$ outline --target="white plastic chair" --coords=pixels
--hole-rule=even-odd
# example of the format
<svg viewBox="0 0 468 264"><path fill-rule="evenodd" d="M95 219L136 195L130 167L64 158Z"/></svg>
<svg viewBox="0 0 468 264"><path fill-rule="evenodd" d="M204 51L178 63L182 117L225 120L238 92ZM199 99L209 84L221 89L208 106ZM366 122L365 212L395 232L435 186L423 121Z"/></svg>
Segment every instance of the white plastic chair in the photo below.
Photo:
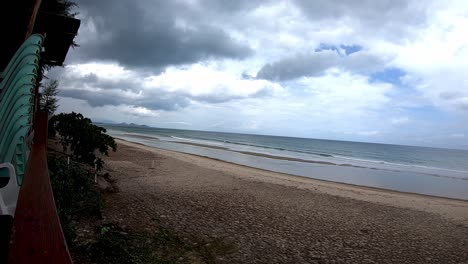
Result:
<svg viewBox="0 0 468 264"><path fill-rule="evenodd" d="M20 187L18 184L16 175L14 167L11 163L0 163L0 169L5 168L8 170L9 181L4 187L0 188L0 215L9 215L14 216Z"/></svg>

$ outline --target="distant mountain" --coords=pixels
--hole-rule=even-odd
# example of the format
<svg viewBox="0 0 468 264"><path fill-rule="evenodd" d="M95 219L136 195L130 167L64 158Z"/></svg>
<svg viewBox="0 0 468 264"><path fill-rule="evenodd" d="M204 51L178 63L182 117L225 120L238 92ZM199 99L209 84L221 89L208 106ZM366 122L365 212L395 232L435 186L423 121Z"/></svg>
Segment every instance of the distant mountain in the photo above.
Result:
<svg viewBox="0 0 468 264"><path fill-rule="evenodd" d="M117 123L111 120L105 119L96 119L98 118L94 119L95 118L91 119L92 121L92 123L97 124L106 124L110 125L117 124Z"/></svg>
<svg viewBox="0 0 468 264"><path fill-rule="evenodd" d="M100 122L95 122L95 124L109 125L113 126L126 127L130 127L147 128L152 128L149 126L145 125L141 125L133 123L124 123L126 122L118 123L112 123L112 124Z"/></svg>

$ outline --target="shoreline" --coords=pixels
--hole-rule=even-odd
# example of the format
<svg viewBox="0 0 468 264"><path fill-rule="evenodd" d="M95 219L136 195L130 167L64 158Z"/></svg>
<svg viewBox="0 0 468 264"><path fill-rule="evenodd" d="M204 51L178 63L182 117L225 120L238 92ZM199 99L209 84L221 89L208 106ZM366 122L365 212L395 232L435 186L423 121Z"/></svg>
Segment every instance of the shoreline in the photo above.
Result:
<svg viewBox="0 0 468 264"><path fill-rule="evenodd" d="M117 192L106 194L101 224L115 224L132 233L156 233L160 230L169 230L183 241L199 238L204 241L202 249L194 240L191 245L200 248L199 252L185 254L178 260L202 259L204 254L208 254L213 261L205 263L422 263L465 263L468 259L468 202L367 188L277 173L194 155L156 148L117 139L118 150L104 157L105 164L104 169L110 176ZM206 252L204 248L210 248L211 252Z"/></svg>
<svg viewBox="0 0 468 264"><path fill-rule="evenodd" d="M468 200L437 196L379 188L312 178L303 176L283 173L264 169L256 168L223 160L195 154L173 151L145 145L141 143L128 141L120 138L115 138L117 143L159 154L174 155L178 158L182 157L187 158L191 157L208 160L208 163L213 162L227 165L236 169L236 167L242 168L250 172L262 173L261 177L254 177L254 180L307 190L315 191L340 197L381 204L433 213L437 214L448 219L460 221L468 225ZM202 144L196 144L180 142L174 142L177 143L201 146L205 146ZM252 178L247 179L252 180Z"/></svg>
<svg viewBox="0 0 468 264"><path fill-rule="evenodd" d="M152 146L149 146L142 143L129 141L121 138L114 138L117 140L124 141L132 144L136 144L144 147L153 148L159 150L183 154L190 155L215 161L257 170L283 175L287 177L298 177L302 179L334 184L357 188L400 194L404 194L432 198L436 198L446 200L451 200L463 202L468 202L468 200L432 195L423 194L412 192L407 192L389 189L360 185L356 184L339 182L330 180L318 179L299 175L284 173L266 169L257 168L245 165L227 161L220 159L205 156L196 154L182 152L164 149ZM188 143L176 141L171 141L175 143L185 144L216 149L226 150L249 155L268 158L291 161L295 161L327 165L362 168L367 168L366 167L357 166L345 164L338 164L330 162L312 161L300 159L277 156L245 151L235 151L222 147L214 147L207 145L195 143ZM369 169L376 169L374 168L368 168ZM434 176L436 175L428 174Z"/></svg>
<svg viewBox="0 0 468 264"><path fill-rule="evenodd" d="M315 160L310 160L306 159L283 156L274 155L255 152L247 151L235 150L225 147L211 145L199 143L179 141L168 141L172 143L202 147L210 149L221 150L238 153L242 154L271 159L307 163L311 164L328 165L342 167L358 168L363 169L378 170L392 172L405 172L399 169L385 168L380 168L372 166L367 166L359 165L348 163L338 163L329 161ZM444 175L428 172L419 171L417 173L435 177L447 178L450 179L468 181L468 177L459 177ZM151 139L160 140L156 137L135 135L131 134L125 134L131 137L143 139ZM468 201L468 199L452 198L441 196L424 194L420 194L429 196ZM435 167L430 169L439 170L443 170L452 171L451 169L437 168ZM301 175L290 174L282 172L277 173L281 173L301 177L305 177ZM390 190L385 188L373 187L369 188L373 188L385 190ZM136 143L122 138L118 139L134 143ZM404 164L395 164L401 166L411 166ZM410 193L419 194L414 192L406 192L402 191L401 192L406 193ZM465 171L453 170L453 171L458 172L463 172ZM331 156L325 155L324 157L333 157ZM347 183L346 184L354 185L355 184ZM354 186L362 186L356 184ZM267 170L275 172L274 170ZM395 190L394 191L400 192L401 191ZM196 153L191 155L197 155Z"/></svg>

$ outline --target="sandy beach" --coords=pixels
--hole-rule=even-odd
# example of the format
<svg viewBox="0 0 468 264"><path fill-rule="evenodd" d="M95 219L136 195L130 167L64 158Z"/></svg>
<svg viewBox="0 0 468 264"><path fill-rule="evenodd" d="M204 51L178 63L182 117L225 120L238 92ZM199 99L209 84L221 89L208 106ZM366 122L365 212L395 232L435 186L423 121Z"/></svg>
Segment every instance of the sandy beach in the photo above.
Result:
<svg viewBox="0 0 468 264"><path fill-rule="evenodd" d="M154 217L160 218L160 223L182 233L221 238L235 245L237 249L232 253L216 260L220 263L468 263L468 201L448 199L348 185L265 171L198 156L153 148L117 139L118 151L105 158L106 169L116 181L120 191L107 200L104 214L108 221L115 221L128 226L137 226L142 229L151 229Z"/></svg>

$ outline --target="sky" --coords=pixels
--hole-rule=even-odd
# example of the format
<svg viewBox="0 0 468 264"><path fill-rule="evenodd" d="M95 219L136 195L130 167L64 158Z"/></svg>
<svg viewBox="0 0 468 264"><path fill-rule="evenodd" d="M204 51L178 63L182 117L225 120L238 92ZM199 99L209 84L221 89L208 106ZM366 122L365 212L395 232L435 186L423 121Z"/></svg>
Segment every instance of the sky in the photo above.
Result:
<svg viewBox="0 0 468 264"><path fill-rule="evenodd" d="M77 0L81 25L76 41L81 47L70 50L63 68L54 68L47 76L59 79L59 112L80 112L97 122L130 122L157 127L288 136L468 149L468 24L468 1L375 0L359 1L316 0L266 1L244 0L176 0L170 1L138 0L133 1Z"/></svg>

